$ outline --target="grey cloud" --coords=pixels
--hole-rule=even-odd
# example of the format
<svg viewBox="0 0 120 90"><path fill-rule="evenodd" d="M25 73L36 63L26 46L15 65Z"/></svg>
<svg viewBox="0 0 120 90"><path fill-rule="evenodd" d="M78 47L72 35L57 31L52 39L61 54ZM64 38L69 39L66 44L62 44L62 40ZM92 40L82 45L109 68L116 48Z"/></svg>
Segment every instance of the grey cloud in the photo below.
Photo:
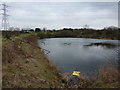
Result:
<svg viewBox="0 0 120 90"><path fill-rule="evenodd" d="M28 27L32 28L39 27L44 27L53 29L54 28L56 29L64 27L69 27L78 28L86 24L90 25L92 27L98 28L102 28L107 26L111 26L112 25L117 26L117 19L118 11L118 7L116 2L109 2L111 3L105 2L85 2L87 3L79 2L38 2L26 2L23 3L9 3L7 4L11 6L10 9L10 15L9 19L11 26L18 27ZM104 24L102 23L105 22Z"/></svg>

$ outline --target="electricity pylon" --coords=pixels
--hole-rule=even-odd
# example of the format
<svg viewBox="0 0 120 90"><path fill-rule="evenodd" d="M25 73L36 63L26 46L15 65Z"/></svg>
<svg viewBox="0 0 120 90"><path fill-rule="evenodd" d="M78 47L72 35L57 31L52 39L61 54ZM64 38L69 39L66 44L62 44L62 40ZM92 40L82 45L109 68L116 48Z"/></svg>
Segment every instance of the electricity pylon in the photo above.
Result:
<svg viewBox="0 0 120 90"><path fill-rule="evenodd" d="M2 5L2 10L1 8L2 12L1 15L2 13L2 27L4 30L8 30L10 25L9 26L8 17L10 15L7 14L8 10L7 8L9 7L4 3L0 5Z"/></svg>

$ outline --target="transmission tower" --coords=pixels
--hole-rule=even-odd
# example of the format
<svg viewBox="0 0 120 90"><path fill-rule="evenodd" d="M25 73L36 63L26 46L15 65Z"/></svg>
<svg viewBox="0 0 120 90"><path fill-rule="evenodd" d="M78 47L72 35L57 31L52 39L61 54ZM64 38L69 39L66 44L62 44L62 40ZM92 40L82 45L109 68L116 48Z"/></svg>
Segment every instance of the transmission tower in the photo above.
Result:
<svg viewBox="0 0 120 90"><path fill-rule="evenodd" d="M4 30L8 30L9 26L10 26L8 20L8 16L10 15L7 14L8 10L7 8L9 7L4 3L0 5L2 5L2 10L1 8L2 12L2 27Z"/></svg>

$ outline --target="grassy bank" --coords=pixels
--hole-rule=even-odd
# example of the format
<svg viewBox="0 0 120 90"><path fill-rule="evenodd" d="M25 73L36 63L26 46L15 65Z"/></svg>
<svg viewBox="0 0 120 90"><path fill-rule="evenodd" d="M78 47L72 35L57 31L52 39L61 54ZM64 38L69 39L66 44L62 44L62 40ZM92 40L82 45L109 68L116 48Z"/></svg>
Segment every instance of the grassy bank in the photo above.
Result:
<svg viewBox="0 0 120 90"><path fill-rule="evenodd" d="M21 36L12 38L12 40L3 40L2 53L3 71L3 88L48 88L59 87L63 87L62 83L61 82L61 78L57 71L56 66L55 68L44 54L41 48L38 47L37 41L37 37L32 35L23 35Z"/></svg>

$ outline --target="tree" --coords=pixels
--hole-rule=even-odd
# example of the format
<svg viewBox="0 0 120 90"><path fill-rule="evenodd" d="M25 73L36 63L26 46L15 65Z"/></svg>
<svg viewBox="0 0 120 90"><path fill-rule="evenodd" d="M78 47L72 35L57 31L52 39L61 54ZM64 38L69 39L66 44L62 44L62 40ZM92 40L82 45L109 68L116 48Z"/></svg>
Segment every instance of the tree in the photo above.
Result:
<svg viewBox="0 0 120 90"><path fill-rule="evenodd" d="M35 32L41 32L41 29L39 28L35 28Z"/></svg>
<svg viewBox="0 0 120 90"><path fill-rule="evenodd" d="M34 32L34 29L31 29L28 31L33 32Z"/></svg>

